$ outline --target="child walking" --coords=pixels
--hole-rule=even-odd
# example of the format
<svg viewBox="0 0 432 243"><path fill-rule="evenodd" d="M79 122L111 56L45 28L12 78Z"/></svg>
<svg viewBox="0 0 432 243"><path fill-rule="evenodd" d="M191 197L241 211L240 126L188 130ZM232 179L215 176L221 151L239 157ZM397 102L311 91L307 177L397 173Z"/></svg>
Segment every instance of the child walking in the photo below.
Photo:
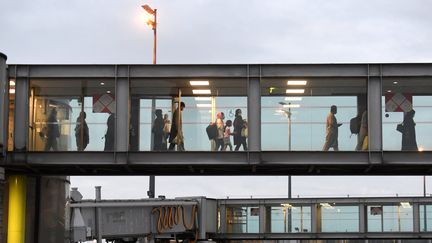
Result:
<svg viewBox="0 0 432 243"><path fill-rule="evenodd" d="M231 120L227 120L226 123L224 131L224 139L223 137L224 144L223 151L226 151L226 149L229 145L230 151L234 151L233 150L231 142L230 136L235 135L231 132L232 122Z"/></svg>

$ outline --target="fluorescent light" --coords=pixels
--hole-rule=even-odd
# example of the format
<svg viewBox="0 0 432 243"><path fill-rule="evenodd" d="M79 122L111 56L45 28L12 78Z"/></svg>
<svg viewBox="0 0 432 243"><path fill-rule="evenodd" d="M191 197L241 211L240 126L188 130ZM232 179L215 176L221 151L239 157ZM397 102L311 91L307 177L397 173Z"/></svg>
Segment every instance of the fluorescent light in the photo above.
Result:
<svg viewBox="0 0 432 243"><path fill-rule="evenodd" d="M307 81L305 80L288 80L287 83L287 85L306 85L307 83Z"/></svg>
<svg viewBox="0 0 432 243"><path fill-rule="evenodd" d="M289 94L300 94L304 93L305 90L303 89L286 89L286 93Z"/></svg>
<svg viewBox="0 0 432 243"><path fill-rule="evenodd" d="M105 92L109 94L112 92L109 90L107 91Z"/></svg>
<svg viewBox="0 0 432 243"><path fill-rule="evenodd" d="M15 89L10 89L9 92L11 94L15 94Z"/></svg>
<svg viewBox="0 0 432 243"><path fill-rule="evenodd" d="M283 203L280 205L286 208L292 208L293 206L291 204L287 203L283 204L285 203Z"/></svg>
<svg viewBox="0 0 432 243"><path fill-rule="evenodd" d="M287 104L282 106L285 108L300 108L300 104Z"/></svg>
<svg viewBox="0 0 432 243"><path fill-rule="evenodd" d="M189 81L190 83L190 85L195 86L207 86L209 85L209 81Z"/></svg>
<svg viewBox="0 0 432 243"><path fill-rule="evenodd" d="M100 82L100 85L103 86L106 84L104 82Z"/></svg>
<svg viewBox="0 0 432 243"><path fill-rule="evenodd" d="M411 208L411 206L409 202L400 202L400 204L402 207L403 208Z"/></svg>
<svg viewBox="0 0 432 243"><path fill-rule="evenodd" d="M320 206L327 209L333 209L334 207L328 203L320 203Z"/></svg>
<svg viewBox="0 0 432 243"><path fill-rule="evenodd" d="M302 99L302 97L285 97L285 101L301 101Z"/></svg>
<svg viewBox="0 0 432 243"><path fill-rule="evenodd" d="M195 107L202 108L211 108L211 104L206 104L200 103L195 105L197 106Z"/></svg>
<svg viewBox="0 0 432 243"><path fill-rule="evenodd" d="M211 91L208 89L202 90L198 90L194 89L193 91L192 89L193 94L211 94Z"/></svg>
<svg viewBox="0 0 432 243"><path fill-rule="evenodd" d="M393 91L391 90L387 90L387 93L391 93Z"/></svg>
<svg viewBox="0 0 432 243"><path fill-rule="evenodd" d="M195 100L198 101L211 101L211 97L195 97Z"/></svg>
<svg viewBox="0 0 432 243"><path fill-rule="evenodd" d="M9 83L10 86L15 86L16 84L14 80L11 80Z"/></svg>
<svg viewBox="0 0 432 243"><path fill-rule="evenodd" d="M395 85L399 83L396 81L394 81L393 84L395 84Z"/></svg>

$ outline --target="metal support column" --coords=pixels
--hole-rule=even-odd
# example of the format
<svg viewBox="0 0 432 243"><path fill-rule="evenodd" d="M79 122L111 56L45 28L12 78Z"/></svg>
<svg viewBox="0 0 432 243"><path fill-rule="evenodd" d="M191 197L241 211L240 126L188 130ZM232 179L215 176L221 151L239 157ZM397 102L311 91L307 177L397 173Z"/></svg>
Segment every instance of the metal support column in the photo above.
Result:
<svg viewBox="0 0 432 243"><path fill-rule="evenodd" d="M226 222L227 224L226 213L226 208L225 204L221 204L223 205L219 205L220 222L220 226L219 231L222 235L223 234L227 232L227 228Z"/></svg>
<svg viewBox="0 0 432 243"><path fill-rule="evenodd" d="M116 138L115 136L116 143L116 147L115 151L120 152L124 152L128 151L129 137L129 82L128 78L117 78L116 83L116 94L115 92L116 100Z"/></svg>
<svg viewBox="0 0 432 243"><path fill-rule="evenodd" d="M266 220L267 222L266 215L266 209L265 205L259 205L259 233L261 234L266 233Z"/></svg>
<svg viewBox="0 0 432 243"><path fill-rule="evenodd" d="M368 67L369 76L367 88L368 94L368 126L369 150L372 152L380 152L382 149L382 80L381 75L382 71L381 69L381 65L372 65Z"/></svg>
<svg viewBox="0 0 432 243"><path fill-rule="evenodd" d="M362 204L360 204L359 207L359 232L362 233L366 233L367 222L367 218L366 205Z"/></svg>
<svg viewBox="0 0 432 243"><path fill-rule="evenodd" d="M102 225L101 214L101 209L100 207L96 207L96 223L97 239L97 243L102 243L102 228L101 223ZM101 200L101 186L96 186L95 189L95 200L96 202L100 202Z"/></svg>
<svg viewBox="0 0 432 243"><path fill-rule="evenodd" d="M248 85L248 144L249 142L248 149L251 151L261 151L261 99L260 78L250 78Z"/></svg>
<svg viewBox="0 0 432 243"><path fill-rule="evenodd" d="M0 158L7 150L8 145L7 140L8 132L8 128L7 123L8 125L9 102L9 93L8 86L7 71L6 64L7 56L0 52Z"/></svg>
<svg viewBox="0 0 432 243"><path fill-rule="evenodd" d="M419 233L420 231L420 205L417 203L413 203L413 230L415 233Z"/></svg>
<svg viewBox="0 0 432 243"><path fill-rule="evenodd" d="M321 221L319 204L312 204L311 209L311 220L312 224L311 225L311 233L320 233L321 229Z"/></svg>
<svg viewBox="0 0 432 243"><path fill-rule="evenodd" d="M15 103L14 131L14 151L25 151L27 148L27 143L29 123L28 118L29 120L29 81L27 77L17 77L16 80Z"/></svg>

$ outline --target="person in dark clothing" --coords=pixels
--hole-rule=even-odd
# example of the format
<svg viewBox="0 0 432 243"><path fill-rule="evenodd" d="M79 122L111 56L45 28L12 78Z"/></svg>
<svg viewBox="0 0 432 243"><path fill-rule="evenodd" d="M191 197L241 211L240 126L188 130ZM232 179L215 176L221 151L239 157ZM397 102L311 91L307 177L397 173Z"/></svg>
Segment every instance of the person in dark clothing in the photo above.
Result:
<svg viewBox="0 0 432 243"><path fill-rule="evenodd" d="M242 134L241 134L243 129L246 128L246 125L242 117L242 113L241 109L236 109L235 114L235 119L233 123L234 129L234 139L235 151L238 151L241 145L242 146L243 144L243 150L246 151L247 151L247 146L246 137L242 136Z"/></svg>
<svg viewBox="0 0 432 243"><path fill-rule="evenodd" d="M47 121L47 129L46 136L47 140L45 146L45 151L50 151L52 147L53 151L57 151L58 149L58 144L56 139L60 137L59 124L58 126L57 115L57 111L54 107L51 111Z"/></svg>
<svg viewBox="0 0 432 243"><path fill-rule="evenodd" d="M114 151L114 145L115 127L115 114L113 113L111 113L107 120L107 130L105 136L105 144L104 151Z"/></svg>
<svg viewBox="0 0 432 243"><path fill-rule="evenodd" d="M156 117L154 121L152 129L153 137L153 150L155 151L159 151L166 150L166 143L163 143L164 139L164 131L163 133L164 125L164 121L162 111L161 109L156 109L155 112Z"/></svg>
<svg viewBox="0 0 432 243"><path fill-rule="evenodd" d="M182 128L182 112L185 107L185 103L181 101L180 106L180 113L178 107L173 114L173 116L171 128L169 141L170 143L169 150L174 150L176 143L179 151L184 151L184 146ZM180 135L179 136L179 137L176 136Z"/></svg>
<svg viewBox="0 0 432 243"><path fill-rule="evenodd" d="M81 112L76 122L75 133L77 148L78 151L84 151L87 146L89 143L89 131L88 126L85 119L86 119L86 114L85 112Z"/></svg>
<svg viewBox="0 0 432 243"><path fill-rule="evenodd" d="M402 151L418 151L418 148L416 140L415 123L413 119L415 114L415 113L414 109L410 111L405 113L405 114L402 126Z"/></svg>

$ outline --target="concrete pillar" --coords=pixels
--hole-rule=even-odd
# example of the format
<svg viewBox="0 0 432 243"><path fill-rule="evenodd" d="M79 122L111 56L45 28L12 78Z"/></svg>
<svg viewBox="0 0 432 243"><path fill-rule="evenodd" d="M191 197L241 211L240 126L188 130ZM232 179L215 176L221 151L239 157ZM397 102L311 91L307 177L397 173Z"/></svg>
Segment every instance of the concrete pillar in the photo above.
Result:
<svg viewBox="0 0 432 243"><path fill-rule="evenodd" d="M43 243L48 243L69 242L69 231L70 216L69 209L67 206L67 200L69 197L69 187L70 183L68 177L60 176L45 176L40 178L40 184L37 190L40 196L39 211L39 227L38 242Z"/></svg>
<svg viewBox="0 0 432 243"><path fill-rule="evenodd" d="M248 84L248 147L249 151L261 151L261 95L260 78L250 78Z"/></svg>
<svg viewBox="0 0 432 243"><path fill-rule="evenodd" d="M417 203L413 203L413 230L415 233L419 233L421 229L420 220L420 205Z"/></svg>
<svg viewBox="0 0 432 243"><path fill-rule="evenodd" d="M259 208L259 233L264 234L262 233L266 233L266 220L267 222L266 213L266 209L265 205L260 205Z"/></svg>
<svg viewBox="0 0 432 243"><path fill-rule="evenodd" d="M366 208L367 206L363 204L360 204L359 207L359 232L362 233L366 233L367 221L367 212Z"/></svg>
<svg viewBox="0 0 432 243"><path fill-rule="evenodd" d="M7 149L8 123L9 98L8 83L6 63L7 56L0 52L0 157L4 154Z"/></svg>

